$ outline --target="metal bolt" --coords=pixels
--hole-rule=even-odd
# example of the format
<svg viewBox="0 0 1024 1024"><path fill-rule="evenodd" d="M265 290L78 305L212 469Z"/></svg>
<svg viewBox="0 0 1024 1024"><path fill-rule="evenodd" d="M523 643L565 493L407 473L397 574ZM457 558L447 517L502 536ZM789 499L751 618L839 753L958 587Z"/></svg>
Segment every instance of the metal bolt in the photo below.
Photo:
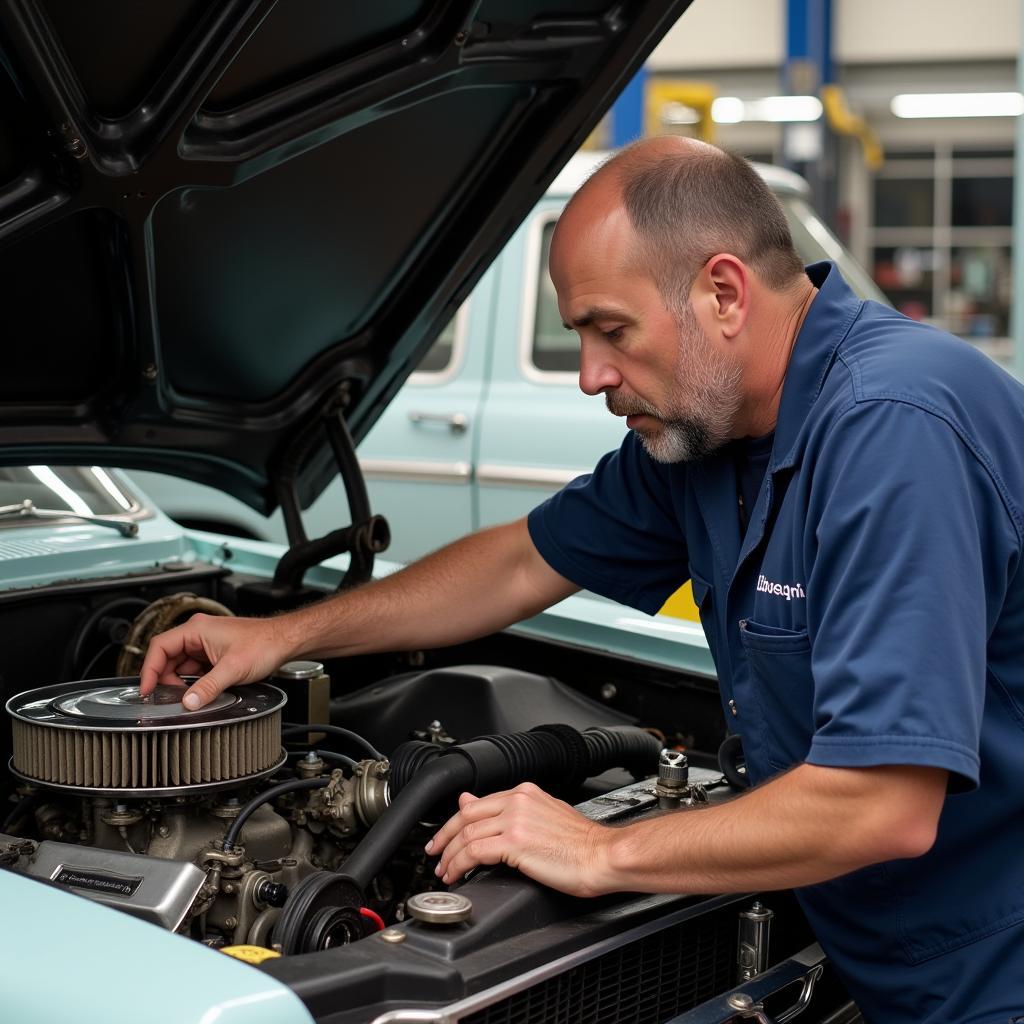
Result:
<svg viewBox="0 0 1024 1024"><path fill-rule="evenodd" d="M226 918L224 922L225 928L232 929L236 927L238 923L237 918L232 916Z"/></svg>
<svg viewBox="0 0 1024 1024"><path fill-rule="evenodd" d="M600 689L600 696L605 700L611 700L617 696L617 686L613 683L604 683Z"/></svg>
<svg viewBox="0 0 1024 1024"><path fill-rule="evenodd" d="M68 149L72 156L78 159L84 158L87 153L87 148L82 140L76 137L71 139L68 144Z"/></svg>
<svg viewBox="0 0 1024 1024"><path fill-rule="evenodd" d="M229 895L234 893L236 888L234 884L230 882L226 882L223 886L223 892Z"/></svg>
<svg viewBox="0 0 1024 1024"><path fill-rule="evenodd" d="M467 37L467 33L464 31L459 31L455 37L455 45L461 46L465 41Z"/></svg>
<svg viewBox="0 0 1024 1024"><path fill-rule="evenodd" d="M142 374L145 379L149 381L155 380L157 378L158 372L157 368L155 364L148 364L143 370Z"/></svg>
<svg viewBox="0 0 1024 1024"><path fill-rule="evenodd" d="M435 719L429 725L429 729L432 731L439 731L442 729L442 725L440 721Z"/></svg>
<svg viewBox="0 0 1024 1024"><path fill-rule="evenodd" d="M726 1001L730 1008L743 1011L750 1011L753 1007L753 999L746 993L739 992L729 995Z"/></svg>
<svg viewBox="0 0 1024 1024"><path fill-rule="evenodd" d="M388 928L380 932L380 936L383 941L393 944L403 943L406 939L406 933L396 928Z"/></svg>
<svg viewBox="0 0 1024 1024"><path fill-rule="evenodd" d="M158 835L162 838L167 838L170 834L169 828L165 825L161 825L158 829Z"/></svg>

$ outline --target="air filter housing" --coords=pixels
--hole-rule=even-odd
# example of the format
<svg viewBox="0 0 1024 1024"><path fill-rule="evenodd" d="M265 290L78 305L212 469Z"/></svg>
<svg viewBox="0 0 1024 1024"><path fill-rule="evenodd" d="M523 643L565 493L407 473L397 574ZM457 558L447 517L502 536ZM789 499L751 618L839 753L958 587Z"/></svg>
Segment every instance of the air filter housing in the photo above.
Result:
<svg viewBox="0 0 1024 1024"><path fill-rule="evenodd" d="M237 786L241 782L272 773L286 760L281 747L281 711L287 699L281 689L262 683L231 688L198 712L186 712L180 702L184 690L161 685L150 697L141 697L136 676L60 684L25 692L8 700L6 707L13 720L12 773L27 781L62 790L116 796L159 796L204 792Z"/></svg>

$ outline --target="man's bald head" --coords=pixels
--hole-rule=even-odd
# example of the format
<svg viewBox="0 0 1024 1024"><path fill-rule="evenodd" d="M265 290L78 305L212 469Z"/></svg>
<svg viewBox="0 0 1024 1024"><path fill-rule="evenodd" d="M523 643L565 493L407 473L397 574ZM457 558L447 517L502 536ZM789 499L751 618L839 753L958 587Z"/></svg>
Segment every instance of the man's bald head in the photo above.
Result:
<svg viewBox="0 0 1024 1024"><path fill-rule="evenodd" d="M741 157L692 139L668 136L639 141L617 153L587 181L568 204L560 222L556 244L567 243L598 223L613 221L625 214L634 235L631 257L653 277L668 305L679 312L688 304L690 288L701 267L716 253L731 253L748 265L768 288L783 291L805 279L802 262L796 253L782 207L753 167Z"/></svg>

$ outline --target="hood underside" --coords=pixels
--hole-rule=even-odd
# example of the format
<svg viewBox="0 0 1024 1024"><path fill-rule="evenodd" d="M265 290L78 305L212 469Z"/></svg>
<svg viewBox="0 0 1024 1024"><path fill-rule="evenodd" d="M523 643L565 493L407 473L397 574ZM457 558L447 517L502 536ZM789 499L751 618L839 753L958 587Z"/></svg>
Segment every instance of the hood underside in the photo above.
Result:
<svg viewBox="0 0 1024 1024"><path fill-rule="evenodd" d="M322 421L341 412L358 442L515 228L689 0L520 0L345 2L338 0L161 0L0 0L0 273L6 341L0 373L0 462L94 463L171 472L218 487L266 513L276 505L273 480L287 470L305 504L334 474Z"/></svg>

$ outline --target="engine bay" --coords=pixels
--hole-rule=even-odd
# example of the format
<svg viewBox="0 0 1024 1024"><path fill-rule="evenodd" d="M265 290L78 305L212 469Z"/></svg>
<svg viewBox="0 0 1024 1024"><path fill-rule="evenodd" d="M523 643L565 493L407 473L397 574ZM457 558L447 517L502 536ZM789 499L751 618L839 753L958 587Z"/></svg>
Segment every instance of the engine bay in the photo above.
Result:
<svg viewBox="0 0 1024 1024"><path fill-rule="evenodd" d="M499 1021L533 995L573 983L571 1002L594 1000L593 1021L633 1012L622 956L639 956L638 971L662 978L641 991L642 1019L659 1020L702 1004L814 942L792 893L570 899L502 867L481 869L449 889L436 878L423 844L455 808L460 791L484 794L531 780L609 825L735 796L716 756L724 735L716 691L704 680L613 654L507 633L450 649L352 658L331 663L291 662L266 682L231 688L200 712L184 713L178 689L160 686L149 699L139 698L137 671L149 637L198 611L260 615L276 610L263 580L198 562L131 580L80 582L0 595L0 625L16 640L4 664L0 868L115 909L207 947L255 964L298 994L314 1018L335 1024L386 1019L396 1006L466 1004L452 1020ZM557 960L567 972L510 995L532 971ZM546 1021L548 1010L530 1005L519 1020Z"/></svg>
<svg viewBox="0 0 1024 1024"><path fill-rule="evenodd" d="M311 952L358 940L408 916L410 899L439 889L422 848L432 829L444 821L460 791L488 792L533 780L575 794L588 778L626 767L637 780L656 772L661 741L632 725L574 727L563 722L459 743L434 719L422 738L401 743L385 758L365 736L333 723L281 723L288 695L269 683L231 688L200 712L184 713L178 689L161 685L150 698L141 698L135 676L48 686L16 696L6 703L13 730L12 772L19 801L5 819L0 857L17 869L218 948L247 945L288 953ZM301 661L283 666L280 674L328 685L321 665ZM707 801L704 786L690 785L684 772L675 801ZM373 704L390 705L394 683L374 686ZM492 682L522 684L521 673L491 669ZM582 715L581 702L562 695L568 718ZM424 682L421 673L396 681L406 693ZM552 682L536 677L528 680L539 691ZM465 685L474 686L472 669L462 671ZM547 703L559 704L557 689Z"/></svg>
<svg viewBox="0 0 1024 1024"><path fill-rule="evenodd" d="M665 734L636 726L633 717L608 707L551 678L500 665L458 665L401 672L338 695L319 662L293 662L269 682L231 688L200 712L184 712L178 688L162 686L146 699L139 696L137 675L97 677L37 687L6 697L11 742L0 843L0 863L215 947L253 946L285 953L309 952L355 941L410 917L410 899L441 890L422 845L455 808L455 798L464 788L482 794L533 780L575 803L656 775ZM231 614L230 608L209 596L174 591L148 602L123 596L92 595L91 607L70 636L66 662L129 672L137 668L149 637L198 610ZM707 790L728 790L720 775L706 770L692 787L679 768L675 803L707 800Z"/></svg>

